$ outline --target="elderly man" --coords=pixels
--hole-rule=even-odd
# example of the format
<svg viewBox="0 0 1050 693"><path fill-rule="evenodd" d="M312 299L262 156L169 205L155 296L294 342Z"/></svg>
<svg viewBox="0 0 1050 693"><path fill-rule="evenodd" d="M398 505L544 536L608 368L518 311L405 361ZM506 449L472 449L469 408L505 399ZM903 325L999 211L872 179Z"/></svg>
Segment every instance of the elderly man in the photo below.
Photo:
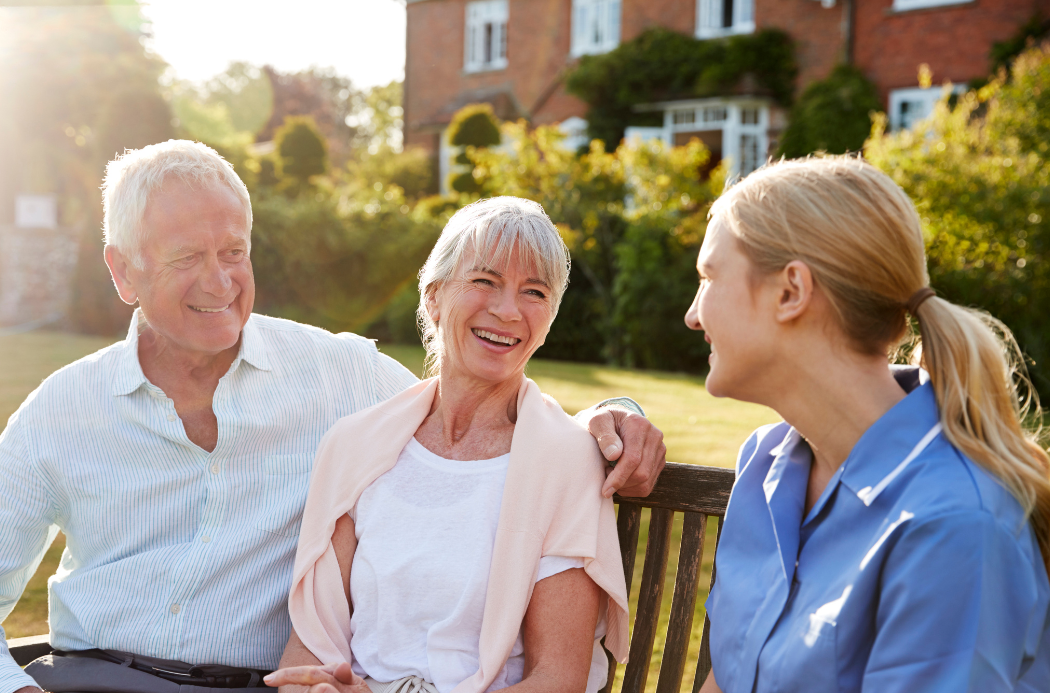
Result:
<svg viewBox="0 0 1050 693"><path fill-rule="evenodd" d="M0 618L9 613L59 528L67 535L67 546L59 570L49 583L51 643L57 653L20 670L0 638L0 693L36 691L38 683L53 691L192 691L249 687L277 664L290 630L285 601L313 455L321 436L337 419L390 397L416 381L400 364L378 352L370 340L252 314L254 292L250 250L251 208L247 190L229 165L208 147L187 141L171 141L128 153L110 164L105 184L106 261L122 300L138 306L126 339L53 374L18 409L0 439ZM663 465L662 435L642 417L619 408L584 414L606 457L621 461L608 476L604 493L648 494ZM119 681L112 674L112 661L125 665Z"/></svg>

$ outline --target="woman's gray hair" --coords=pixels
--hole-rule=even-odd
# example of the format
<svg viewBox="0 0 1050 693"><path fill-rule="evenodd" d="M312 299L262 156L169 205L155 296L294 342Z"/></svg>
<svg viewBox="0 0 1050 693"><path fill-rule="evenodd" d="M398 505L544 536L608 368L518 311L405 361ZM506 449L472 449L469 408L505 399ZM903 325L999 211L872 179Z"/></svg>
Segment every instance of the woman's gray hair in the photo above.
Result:
<svg viewBox="0 0 1050 693"><path fill-rule="evenodd" d="M427 297L454 276L465 255L471 253L490 267L498 268L508 261L514 250L518 250L520 262L548 285L551 291L552 321L556 315L569 280L570 255L558 231L539 203L521 198L502 196L477 201L461 209L451 217L419 274L420 303L417 309L417 319L427 353L427 371L436 371L441 357L437 325L432 320L426 307Z"/></svg>
<svg viewBox="0 0 1050 693"><path fill-rule="evenodd" d="M142 248L146 238L142 223L150 196L171 176L198 186L224 185L233 191L243 205L248 230L253 223L249 192L230 164L213 149L201 143L185 140L169 140L165 142L127 151L108 164L102 189L104 196L104 236L106 244L118 248L136 267L143 268Z"/></svg>

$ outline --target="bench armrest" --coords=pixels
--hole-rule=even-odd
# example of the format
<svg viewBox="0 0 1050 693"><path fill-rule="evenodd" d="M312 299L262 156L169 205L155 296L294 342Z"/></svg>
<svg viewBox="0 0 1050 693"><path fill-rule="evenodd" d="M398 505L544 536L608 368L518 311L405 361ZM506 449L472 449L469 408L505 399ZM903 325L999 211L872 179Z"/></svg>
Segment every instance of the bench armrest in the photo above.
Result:
<svg viewBox="0 0 1050 693"><path fill-rule="evenodd" d="M52 653L48 635L39 635L27 637L10 639L7 642L10 653L12 657L18 665L23 667L39 657Z"/></svg>

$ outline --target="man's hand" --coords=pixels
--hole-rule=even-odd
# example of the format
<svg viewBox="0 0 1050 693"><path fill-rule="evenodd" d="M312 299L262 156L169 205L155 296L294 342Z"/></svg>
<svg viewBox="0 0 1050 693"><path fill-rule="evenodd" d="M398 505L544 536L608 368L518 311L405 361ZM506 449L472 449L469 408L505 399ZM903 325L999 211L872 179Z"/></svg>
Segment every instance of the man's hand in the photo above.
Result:
<svg viewBox="0 0 1050 693"><path fill-rule="evenodd" d="M337 665L332 664L321 666L306 666L283 668L263 678L267 685L272 687L285 686L307 686L309 693L370 693L370 689L364 680L354 674L350 665L344 662Z"/></svg>
<svg viewBox="0 0 1050 693"><path fill-rule="evenodd" d="M585 420L588 430L595 438L605 458L616 465L607 469L607 478L602 490L603 496L610 497L615 493L629 497L645 497L651 492L665 464L666 448L663 442L663 433L644 417L617 406L582 411L576 418Z"/></svg>

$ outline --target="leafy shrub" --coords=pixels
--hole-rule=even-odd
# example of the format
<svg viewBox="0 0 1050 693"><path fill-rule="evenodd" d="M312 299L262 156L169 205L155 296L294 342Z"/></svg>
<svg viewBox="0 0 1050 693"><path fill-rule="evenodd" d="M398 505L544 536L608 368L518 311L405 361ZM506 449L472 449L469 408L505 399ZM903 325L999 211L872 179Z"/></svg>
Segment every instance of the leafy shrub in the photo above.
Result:
<svg viewBox="0 0 1050 693"><path fill-rule="evenodd" d="M450 123L448 132L449 142L453 147L482 149L500 144L500 135L499 122L489 104L470 104L459 110L453 117ZM467 166L467 170L454 171L449 178L449 187L456 192L468 194L478 194L482 188L474 176L473 160L467 149L463 149L452 159L459 169Z"/></svg>
<svg viewBox="0 0 1050 693"><path fill-rule="evenodd" d="M312 176L323 175L328 169L326 142L310 116L290 116L285 118L284 123L275 133L274 141L279 158L279 176L295 178L305 184Z"/></svg>
<svg viewBox="0 0 1050 693"><path fill-rule="evenodd" d="M334 331L361 330L382 314L390 300L407 284L425 260L441 229L441 220L412 214L399 188L392 187L380 190L370 189L352 197L321 194L288 199L280 195L257 196L253 203L254 220L252 257L257 285L258 311L324 327Z"/></svg>
<svg viewBox="0 0 1050 693"><path fill-rule="evenodd" d="M563 147L561 131L550 126L530 130L523 122L503 125L505 148L475 152L477 177L485 195L512 195L539 201L558 227L573 257L570 283L558 316L539 355L549 358L606 362L639 367L699 371L705 368L706 343L685 327L682 319L696 289L695 259L703 233L706 209L713 196L711 182L702 183L698 173L710 155L697 140L684 147L668 148L661 143L623 144L613 152L606 152L600 141L593 141L589 151L579 156Z"/></svg>
<svg viewBox="0 0 1050 693"><path fill-rule="evenodd" d="M1044 396L1050 396L1050 240L1050 156L1047 139L1050 134L1050 46L1028 50L1015 61L1008 77L1005 72L979 91L970 91L952 109L943 99L932 116L910 131L886 133L884 116L878 117L864 155L894 178L915 199L925 230L932 287L952 302L980 307L1004 321L1012 329L1025 352L1035 362L1029 366L1037 387Z"/></svg>
<svg viewBox="0 0 1050 693"><path fill-rule="evenodd" d="M876 86L855 66L842 64L835 67L828 77L810 84L792 108L788 125L781 138L777 156L795 158L819 151L835 154L861 150L865 140L871 131L871 114L883 110Z"/></svg>
<svg viewBox="0 0 1050 693"><path fill-rule="evenodd" d="M360 152L347 164L347 173L350 180L355 181L364 187L373 187L377 183L384 185L391 184L400 188L409 200L414 200L436 193L436 182L432 162L428 153L421 149L411 148L398 152L384 145L374 153Z"/></svg>
<svg viewBox="0 0 1050 693"><path fill-rule="evenodd" d="M603 55L584 56L566 79L567 90L588 103L588 128L590 136L602 140L609 148L618 145L627 125L660 125L659 113L638 113L633 108L639 104L723 94L740 85L747 74L752 77L756 86L784 105L790 105L798 69L792 40L786 33L772 29L764 29L753 34L733 36L725 39L700 40L662 28L650 28L636 38Z"/></svg>

